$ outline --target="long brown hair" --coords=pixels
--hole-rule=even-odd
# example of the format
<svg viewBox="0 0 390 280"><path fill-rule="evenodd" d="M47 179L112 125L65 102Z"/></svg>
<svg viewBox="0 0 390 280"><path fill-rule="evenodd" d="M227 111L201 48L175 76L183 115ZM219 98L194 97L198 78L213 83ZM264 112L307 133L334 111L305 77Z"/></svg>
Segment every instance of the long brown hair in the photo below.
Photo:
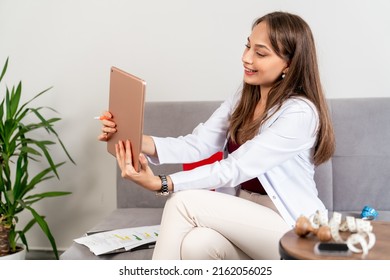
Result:
<svg viewBox="0 0 390 280"><path fill-rule="evenodd" d="M317 108L319 116L319 125L318 138L314 154L314 163L318 165L328 160L334 152L335 148L335 144L333 128L329 114L327 103L321 85L314 40L310 28L304 20L298 16L283 12L275 12L266 15L256 20L253 25L252 29L261 22L266 22L268 29L269 38L273 49L277 55L285 60L289 66L289 70L284 79L281 76L275 83L268 94L265 111L258 119L253 120L253 116L256 106L261 98L261 93L260 86L243 83L242 94L240 101L234 111L230 120L229 133L233 140L237 143L241 144L252 138L257 134L262 123L273 115L267 114L271 108L277 108L274 112L278 110L287 99L298 96L304 97L311 101Z"/></svg>

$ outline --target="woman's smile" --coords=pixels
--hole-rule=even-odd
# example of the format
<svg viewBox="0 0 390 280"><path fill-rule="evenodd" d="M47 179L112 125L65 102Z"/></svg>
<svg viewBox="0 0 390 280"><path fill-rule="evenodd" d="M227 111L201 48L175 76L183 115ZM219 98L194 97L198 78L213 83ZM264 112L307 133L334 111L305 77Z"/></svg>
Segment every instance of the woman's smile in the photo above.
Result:
<svg viewBox="0 0 390 280"><path fill-rule="evenodd" d="M244 66L244 69L245 75L252 76L258 72L259 71L248 68Z"/></svg>

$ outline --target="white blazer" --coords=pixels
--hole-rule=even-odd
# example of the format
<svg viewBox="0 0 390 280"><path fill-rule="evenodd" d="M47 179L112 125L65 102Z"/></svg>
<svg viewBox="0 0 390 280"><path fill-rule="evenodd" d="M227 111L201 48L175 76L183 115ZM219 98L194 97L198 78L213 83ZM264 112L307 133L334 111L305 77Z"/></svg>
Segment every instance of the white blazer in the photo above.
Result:
<svg viewBox="0 0 390 280"><path fill-rule="evenodd" d="M311 102L303 98L291 98L265 123L261 127L258 134L252 139L246 142L223 160L188 171L184 171L169 175L174 183L174 191L193 189L217 189L234 194L236 188L241 183L251 179L257 177L287 224L294 226L297 218L301 215L309 216L319 210L324 210L325 206L319 198L314 179L313 153L317 138L317 130L319 121L317 110ZM198 125L191 134L174 138L167 138L153 137L159 158L150 158L151 162L155 164L195 162L207 158L216 152L224 150L227 140L227 134L230 117L240 96L236 94L224 102L212 115L206 122Z"/></svg>

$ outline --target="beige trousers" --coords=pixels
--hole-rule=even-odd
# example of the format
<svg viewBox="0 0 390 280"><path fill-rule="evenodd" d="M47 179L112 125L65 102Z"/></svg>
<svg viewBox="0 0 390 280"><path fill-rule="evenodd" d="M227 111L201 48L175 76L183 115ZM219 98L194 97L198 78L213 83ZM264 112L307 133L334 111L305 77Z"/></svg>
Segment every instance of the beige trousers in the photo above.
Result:
<svg viewBox="0 0 390 280"><path fill-rule="evenodd" d="M153 259L280 259L278 251L279 240L290 228L277 212L268 196L264 196L240 190L238 197L208 190L189 190L175 193L168 200L164 209L159 237L153 255Z"/></svg>

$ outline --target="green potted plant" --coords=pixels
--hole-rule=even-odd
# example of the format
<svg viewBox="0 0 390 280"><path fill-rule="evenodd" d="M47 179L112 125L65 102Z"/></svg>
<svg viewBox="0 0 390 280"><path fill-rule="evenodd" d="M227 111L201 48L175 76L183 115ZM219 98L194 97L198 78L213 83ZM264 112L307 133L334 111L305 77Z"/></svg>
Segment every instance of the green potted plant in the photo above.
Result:
<svg viewBox="0 0 390 280"><path fill-rule="evenodd" d="M49 88L39 93L34 98L21 104L22 82L15 86L10 90L5 86L5 94L1 97L0 110L0 256L12 254L18 250L17 244L23 243L27 251L29 250L25 233L37 223L49 240L56 258L59 258L55 240L44 217L33 208L34 204L43 199L51 197L56 197L70 194L70 192L55 191L36 193L36 185L53 177L59 178L57 169L66 162L55 163L49 151L49 146L59 144L71 162L74 163L54 128L54 124L61 118L52 118L46 119L40 111L48 109L54 111L48 107L31 107L30 103L51 89ZM25 210L31 213L32 218L23 229L17 229L18 215ZM48 163L45 168L36 174L32 175L29 167L31 163L43 161ZM7 59L0 75L0 86L9 64ZM46 130L47 136L42 139L37 139L39 130Z"/></svg>

